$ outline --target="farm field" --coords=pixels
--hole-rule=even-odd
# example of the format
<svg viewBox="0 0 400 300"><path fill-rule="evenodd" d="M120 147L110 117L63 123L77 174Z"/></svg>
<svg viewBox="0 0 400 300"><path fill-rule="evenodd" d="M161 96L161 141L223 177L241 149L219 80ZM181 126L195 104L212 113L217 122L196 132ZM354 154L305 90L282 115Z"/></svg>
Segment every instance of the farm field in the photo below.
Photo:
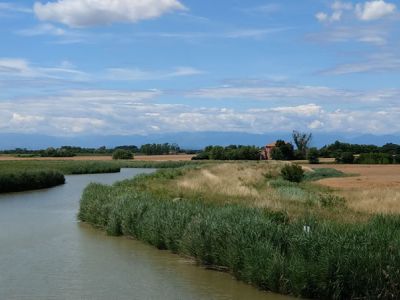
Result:
<svg viewBox="0 0 400 300"><path fill-rule="evenodd" d="M400 214L400 165L328 165L330 167L348 174L353 174L358 176L338 178L329 178L318 181L319 184L335 189L336 194L343 196L347 201L348 206L357 211L371 213ZM312 168L323 168L323 164L318 166L312 166Z"/></svg>

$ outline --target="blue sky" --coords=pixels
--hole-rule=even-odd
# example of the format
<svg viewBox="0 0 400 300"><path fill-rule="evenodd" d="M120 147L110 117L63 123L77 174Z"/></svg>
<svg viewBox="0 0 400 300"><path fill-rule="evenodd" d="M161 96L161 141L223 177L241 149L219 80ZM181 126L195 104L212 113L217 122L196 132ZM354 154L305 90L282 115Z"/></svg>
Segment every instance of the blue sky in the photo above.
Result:
<svg viewBox="0 0 400 300"><path fill-rule="evenodd" d="M108 135L153 134L178 132L217 131L264 133L298 130L317 132L344 133L400 134L400 39L400 20L399 3L393 0L349 1L317 0L246 1L224 0L213 1L175 0L86 0L27 1L0 2L0 133L39 133L62 136L101 134Z"/></svg>

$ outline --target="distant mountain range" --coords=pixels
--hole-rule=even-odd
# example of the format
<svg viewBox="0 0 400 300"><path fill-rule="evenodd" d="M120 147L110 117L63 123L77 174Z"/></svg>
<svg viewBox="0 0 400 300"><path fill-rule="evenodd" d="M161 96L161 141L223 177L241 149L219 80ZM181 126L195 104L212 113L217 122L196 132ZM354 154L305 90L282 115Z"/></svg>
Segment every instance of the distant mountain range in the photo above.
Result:
<svg viewBox="0 0 400 300"><path fill-rule="evenodd" d="M97 148L102 146L111 147L122 145L139 145L150 143L176 143L185 149L201 149L208 145L228 145L233 144L254 145L261 146L279 139L291 141L291 133L286 132L261 134L253 134L233 132L183 132L179 133L174 133L144 136L140 135L122 136L86 136L64 137L33 134L22 134L0 133L0 150L19 148L36 149L41 149L49 147L58 147L66 145L71 146L90 147ZM397 135L355 135L335 133L315 133L312 142L313 146L320 147L338 140L345 142L360 144L374 144L380 146L388 142L400 144L400 133Z"/></svg>

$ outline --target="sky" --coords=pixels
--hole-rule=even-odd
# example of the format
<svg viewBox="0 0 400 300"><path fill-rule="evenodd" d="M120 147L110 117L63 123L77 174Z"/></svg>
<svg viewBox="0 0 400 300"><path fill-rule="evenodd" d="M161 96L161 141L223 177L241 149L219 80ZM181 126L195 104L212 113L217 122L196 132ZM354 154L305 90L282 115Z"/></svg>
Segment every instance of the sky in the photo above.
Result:
<svg viewBox="0 0 400 300"><path fill-rule="evenodd" d="M55 136L156 134L205 131L254 133L289 132L296 130L319 133L400 134L400 2L396 0L346 1L318 0L220 0L216 1L206 0L20 0L0 3L0 133L46 134Z"/></svg>

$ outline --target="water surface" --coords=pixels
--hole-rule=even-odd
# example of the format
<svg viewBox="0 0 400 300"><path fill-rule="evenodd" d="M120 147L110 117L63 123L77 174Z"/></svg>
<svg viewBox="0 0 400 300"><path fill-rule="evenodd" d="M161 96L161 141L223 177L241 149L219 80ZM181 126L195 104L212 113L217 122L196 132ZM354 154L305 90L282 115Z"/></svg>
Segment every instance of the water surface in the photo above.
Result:
<svg viewBox="0 0 400 300"><path fill-rule="evenodd" d="M76 218L79 207L79 200L85 186L91 182L97 182L109 184L142 173L148 173L154 171L147 169L122 169L122 173L66 176L67 184L53 188L36 191L0 195L0 299L167 299L267 299L290 299L283 296L263 292L236 280L228 274L207 270L194 265L191 261L165 251L160 251L133 239L106 236L103 232L85 224L79 223Z"/></svg>

